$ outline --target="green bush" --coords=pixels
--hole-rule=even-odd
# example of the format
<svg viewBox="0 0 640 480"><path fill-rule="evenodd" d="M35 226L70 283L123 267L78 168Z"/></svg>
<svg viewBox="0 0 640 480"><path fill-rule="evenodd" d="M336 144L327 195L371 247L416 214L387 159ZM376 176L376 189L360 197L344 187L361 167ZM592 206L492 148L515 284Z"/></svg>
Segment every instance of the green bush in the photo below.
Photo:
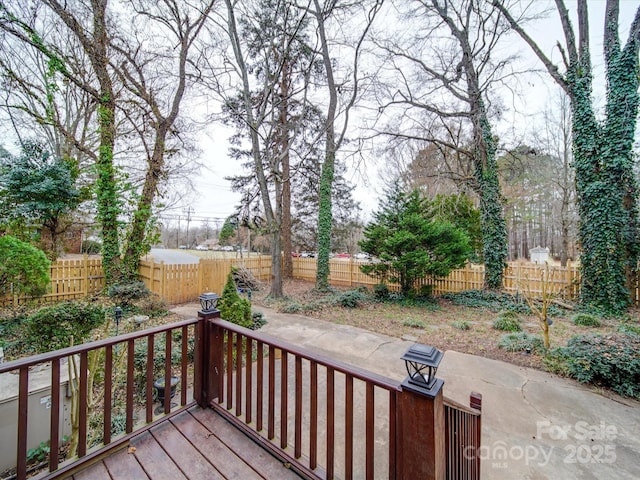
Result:
<svg viewBox="0 0 640 480"><path fill-rule="evenodd" d="M408 319L403 322L403 326L414 328L426 328L426 324L423 321L419 320L412 319Z"/></svg>
<svg viewBox="0 0 640 480"><path fill-rule="evenodd" d="M295 301L290 301L281 306L279 310L283 313L289 314L293 314L301 312L303 310L303 306L299 303Z"/></svg>
<svg viewBox="0 0 640 480"><path fill-rule="evenodd" d="M252 324L251 329L253 330L257 330L264 326L267 322L262 312L252 312Z"/></svg>
<svg viewBox="0 0 640 480"><path fill-rule="evenodd" d="M246 299L241 297L238 292L232 273L230 271L222 294L216 307L220 310L221 318L228 321L239 325L246 328L251 328L253 324L251 310L251 303Z"/></svg>
<svg viewBox="0 0 640 480"><path fill-rule="evenodd" d="M27 318L24 323L25 343L39 353L50 351L70 346L73 338L73 344L80 344L90 335L93 330L103 324L105 320L105 313L100 305L78 303L80 302L66 302L42 308Z"/></svg>
<svg viewBox="0 0 640 480"><path fill-rule="evenodd" d="M452 321L451 326L457 329L465 331L471 329L471 324L467 321Z"/></svg>
<svg viewBox="0 0 640 480"><path fill-rule="evenodd" d="M503 335L499 341L498 347L510 352L519 352L536 353L544 351L544 343L542 338L530 334L526 332L518 332L516 333L511 333Z"/></svg>
<svg viewBox="0 0 640 480"><path fill-rule="evenodd" d="M493 328L499 330L503 331L516 332L523 330L522 329L517 313L512 311L503 311L498 314L497 318L493 321Z"/></svg>
<svg viewBox="0 0 640 480"><path fill-rule="evenodd" d="M622 323L618 326L617 331L620 333L630 335L635 335L640 336L640 325L633 324L627 323Z"/></svg>
<svg viewBox="0 0 640 480"><path fill-rule="evenodd" d="M340 293L337 298L337 303L343 307L348 308L357 308L361 302L364 302L368 300L368 298L366 294L358 290L351 290Z"/></svg>
<svg viewBox="0 0 640 480"><path fill-rule="evenodd" d="M640 336L635 335L615 334L606 335L588 334L574 336L568 342L564 352L568 359L568 368L570 376L583 383L590 383L605 386L624 396L640 398Z"/></svg>
<svg viewBox="0 0 640 480"><path fill-rule="evenodd" d="M107 292L108 296L115 299L120 303L131 304L133 300L137 300L149 296L151 292L147 288L143 282L138 281L128 283L111 285Z"/></svg>
<svg viewBox="0 0 640 480"><path fill-rule="evenodd" d="M375 299L379 301L385 301L389 299L390 292L388 286L385 284L375 284L373 290L374 299Z"/></svg>
<svg viewBox="0 0 640 480"><path fill-rule="evenodd" d="M597 317L593 315L585 313L578 313L571 318L572 323L576 325L591 327L599 327L602 325L601 320Z"/></svg>
<svg viewBox="0 0 640 480"><path fill-rule="evenodd" d="M50 263L44 252L12 236L7 235L0 237L0 296L24 294L34 296L39 296L45 293L50 283Z"/></svg>

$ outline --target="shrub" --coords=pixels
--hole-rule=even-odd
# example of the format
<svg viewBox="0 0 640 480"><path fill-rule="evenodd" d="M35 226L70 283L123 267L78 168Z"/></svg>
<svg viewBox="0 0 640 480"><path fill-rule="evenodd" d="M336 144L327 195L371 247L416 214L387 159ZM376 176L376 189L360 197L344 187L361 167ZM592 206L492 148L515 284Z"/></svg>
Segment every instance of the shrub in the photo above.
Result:
<svg viewBox="0 0 640 480"><path fill-rule="evenodd" d="M385 301L389 299L389 296L390 292L388 286L385 284L375 284L373 290L373 294L375 299L379 301Z"/></svg>
<svg viewBox="0 0 640 480"><path fill-rule="evenodd" d="M457 329L465 331L471 329L471 326L469 322L465 321L452 321L451 326Z"/></svg>
<svg viewBox="0 0 640 480"><path fill-rule="evenodd" d="M600 327L602 324L599 318L593 315L585 313L579 313L574 315L571 320L573 324L582 326L593 327Z"/></svg>
<svg viewBox="0 0 640 480"><path fill-rule="evenodd" d="M27 318L24 323L25 331L25 342L33 348L38 353L69 347L73 338L74 344L82 343L90 334L96 328L103 324L105 320L105 313L100 305L86 304L75 302L66 302L42 308Z"/></svg>
<svg viewBox="0 0 640 480"><path fill-rule="evenodd" d="M640 336L640 325L636 325L627 323L623 323L618 326L617 331L620 333L630 335L635 335Z"/></svg>
<svg viewBox="0 0 640 480"><path fill-rule="evenodd" d="M427 326L426 325L423 321L419 320L412 319L408 319L403 322L403 326L414 328L424 328Z"/></svg>
<svg viewBox="0 0 640 480"><path fill-rule="evenodd" d="M220 299L216 307L220 310L221 318L246 328L251 328L253 323L251 313L251 303L246 299L241 297L238 292L232 273L230 272L227 277L227 280Z"/></svg>
<svg viewBox="0 0 640 480"><path fill-rule="evenodd" d="M337 298L337 302L343 307L348 308L354 308L358 307L360 303L365 301L368 299L367 295L357 290L346 291L339 294Z"/></svg>
<svg viewBox="0 0 640 480"><path fill-rule="evenodd" d="M252 312L252 324L251 329L253 330L257 330L264 326L267 322L262 312Z"/></svg>
<svg viewBox="0 0 640 480"><path fill-rule="evenodd" d="M131 304L133 300L141 299L150 295L150 292L142 281L138 281L121 284L116 284L109 287L107 294L109 297L113 298L122 303Z"/></svg>
<svg viewBox="0 0 640 480"><path fill-rule="evenodd" d="M530 334L526 332L518 332L516 333L511 333L503 335L498 343L498 347L510 352L520 352L535 353L544 351L544 344L542 338Z"/></svg>
<svg viewBox="0 0 640 480"><path fill-rule="evenodd" d="M27 243L23 242L12 236L7 235L0 237L0 296L15 294L23 294L37 296L44 294L50 282L50 263L44 252Z"/></svg>
<svg viewBox="0 0 640 480"><path fill-rule="evenodd" d="M288 302L283 305L279 310L283 313L291 314L298 313L303 310L303 306L299 303L294 301L290 302Z"/></svg>
<svg viewBox="0 0 640 480"><path fill-rule="evenodd" d="M568 358L568 369L571 376L580 382L597 384L607 387L624 396L640 398L640 348L640 336L635 335L615 334L606 335L589 334L573 336L568 342L564 352Z"/></svg>
<svg viewBox="0 0 640 480"><path fill-rule="evenodd" d="M503 331L516 332L523 330L522 329L517 313L510 311L501 311L493 323L493 328L499 330Z"/></svg>

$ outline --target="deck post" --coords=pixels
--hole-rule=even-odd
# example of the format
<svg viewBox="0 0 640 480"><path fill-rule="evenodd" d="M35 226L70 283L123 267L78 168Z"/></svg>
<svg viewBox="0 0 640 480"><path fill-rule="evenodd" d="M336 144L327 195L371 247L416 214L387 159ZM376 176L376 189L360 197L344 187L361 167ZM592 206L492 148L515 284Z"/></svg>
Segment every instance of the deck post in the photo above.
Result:
<svg viewBox="0 0 640 480"><path fill-rule="evenodd" d="M195 334L195 343L196 349L194 361L194 398L200 407L204 408L208 407L211 400L217 396L211 389L212 385L212 372L214 366L211 361L213 352L211 346L213 341L211 319L220 317L220 311L208 312L199 311ZM217 382L213 382L213 384L217 386Z"/></svg>
<svg viewBox="0 0 640 480"><path fill-rule="evenodd" d="M441 379L436 379L435 383L429 390L409 384L408 377L401 385L402 390L398 393L397 412L396 448L397 462L397 480L417 479L426 480L444 480L446 472L445 427L444 401L442 387L444 383Z"/></svg>

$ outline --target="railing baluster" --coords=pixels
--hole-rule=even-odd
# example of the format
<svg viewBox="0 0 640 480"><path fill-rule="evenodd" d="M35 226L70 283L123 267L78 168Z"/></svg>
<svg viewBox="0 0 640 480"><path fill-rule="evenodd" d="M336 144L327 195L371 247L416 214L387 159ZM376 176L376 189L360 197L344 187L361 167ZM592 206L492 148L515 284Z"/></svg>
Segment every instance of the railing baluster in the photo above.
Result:
<svg viewBox="0 0 640 480"><path fill-rule="evenodd" d="M187 401L188 367L188 349L189 331L189 327L186 325L182 327L182 347L181 356L182 354L181 363L181 398L180 405L182 406L186 405Z"/></svg>
<svg viewBox="0 0 640 480"><path fill-rule="evenodd" d="M235 370L236 372L236 377L235 381L236 385L236 404L235 413L237 417L241 416L242 412L242 388L243 384L242 375L243 368L242 364L243 360L243 350L242 346L243 342L243 336L239 334L236 334L235 350L236 366Z"/></svg>
<svg viewBox="0 0 640 480"><path fill-rule="evenodd" d="M146 387L145 389L146 393L146 422L149 423L153 421L153 393L154 371L154 360L155 338L154 334L147 337L147 346L146 369L145 375Z"/></svg>
<svg viewBox="0 0 640 480"><path fill-rule="evenodd" d="M280 403L281 407L280 412L280 447L284 449L288 444L288 356L286 351L282 351L281 358L281 382Z"/></svg>
<svg viewBox="0 0 640 480"><path fill-rule="evenodd" d="M275 437L275 421L274 417L275 405L275 348L271 345L269 345L268 368L269 368L268 377L268 403L267 436L270 441Z"/></svg>
<svg viewBox="0 0 640 480"><path fill-rule="evenodd" d="M173 330L166 330L164 341L164 413L167 414L171 412L171 379L172 375L171 366L171 352L173 349Z"/></svg>
<svg viewBox="0 0 640 480"><path fill-rule="evenodd" d="M127 361L126 384L126 433L131 433L133 429L134 391L134 364L135 344L135 340L131 339L127 341Z"/></svg>
<svg viewBox="0 0 640 480"><path fill-rule="evenodd" d="M231 410L233 406L233 349L233 332L227 332L226 339L226 377L227 382L226 395L226 406L227 410Z"/></svg>
<svg viewBox="0 0 640 480"><path fill-rule="evenodd" d="M104 415L103 428L103 441L104 445L110 444L111 440L112 406L113 382L113 345L105 345L105 386L103 400Z"/></svg>
<svg viewBox="0 0 640 480"><path fill-rule="evenodd" d="M79 403L78 407L79 411L79 430L78 451L77 453L79 457L86 455L87 445L87 417L88 389L87 385L88 365L88 352L83 350L80 354L79 390Z"/></svg>
<svg viewBox="0 0 640 480"><path fill-rule="evenodd" d="M246 380L245 391L246 389L245 398L246 398L245 405L245 421L248 425L252 420L252 393L253 389L252 382L252 362L253 344L253 340L249 338L245 338L245 362Z"/></svg>
<svg viewBox="0 0 640 480"><path fill-rule="evenodd" d="M353 376L347 374L345 378L345 479L350 480L353 478L353 415L354 411L353 400Z"/></svg>
<svg viewBox="0 0 640 480"><path fill-rule="evenodd" d="M395 441L397 433L396 419L397 405L397 395L395 391L389 391L389 432L388 436L389 450L389 480L396 480L396 457L397 453L396 448L396 441Z"/></svg>
<svg viewBox="0 0 640 480"><path fill-rule="evenodd" d="M264 356L263 343L259 341L257 343L257 365L256 372L257 376L256 383L256 428L259 433L263 428L263 393L264 383L263 385L264 377Z"/></svg>
<svg viewBox="0 0 640 480"><path fill-rule="evenodd" d="M375 415L375 401L374 394L375 392L373 383L367 382L366 385L366 432L365 436L366 448L366 476L367 480L373 480L374 476L374 450L375 432L374 427Z"/></svg>
<svg viewBox="0 0 640 480"><path fill-rule="evenodd" d="M27 450L28 410L28 388L29 378L28 367L20 367L19 374L18 415L17 438L17 460L16 475L19 480L26 478Z"/></svg>
<svg viewBox="0 0 640 480"><path fill-rule="evenodd" d="M295 438L294 455L296 459L300 458L302 454L301 452L302 448L302 399L303 395L302 386L302 358L296 354L295 359Z"/></svg>
<svg viewBox="0 0 640 480"><path fill-rule="evenodd" d="M311 385L310 400L311 404L310 411L311 417L309 420L309 468L314 471L318 465L318 363L313 360L312 359L309 366L310 374L309 376Z"/></svg>
<svg viewBox="0 0 640 480"><path fill-rule="evenodd" d="M49 467L50 471L54 470L58 468L59 437L60 413L60 359L55 358L51 363L51 406L50 429L50 448Z"/></svg>
<svg viewBox="0 0 640 480"><path fill-rule="evenodd" d="M334 369L331 367L327 367L327 393L326 391L327 415L326 442L326 458L327 480L332 480L334 477L334 461L335 417L335 400L334 396L335 392L335 380Z"/></svg>

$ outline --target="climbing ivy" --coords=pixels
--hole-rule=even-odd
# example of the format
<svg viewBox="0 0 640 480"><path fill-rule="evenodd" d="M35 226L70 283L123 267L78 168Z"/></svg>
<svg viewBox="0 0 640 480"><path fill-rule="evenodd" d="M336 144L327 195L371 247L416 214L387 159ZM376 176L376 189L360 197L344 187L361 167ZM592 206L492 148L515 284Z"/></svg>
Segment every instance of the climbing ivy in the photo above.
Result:
<svg viewBox="0 0 640 480"><path fill-rule="evenodd" d="M638 107L638 55L629 48L621 51L607 63L607 104L605 121L598 122L593 111L591 94L592 72L587 53L575 62L567 72L567 81L571 92L574 142L573 146L577 199L580 216L579 235L581 246L581 265L582 271L581 302L614 315L623 311L630 305L630 292L636 272L640 248L638 237L637 185L635 179L632 152Z"/></svg>
<svg viewBox="0 0 640 480"><path fill-rule="evenodd" d="M502 200L498 178L496 156L496 142L493 136L482 102L480 102L479 124L481 129L482 142L476 142L475 167L475 175L480 196L481 227L483 243L483 253L485 268L485 287L489 289L498 289L502 288L503 273L506 266L507 250L507 240L506 225L503 213Z"/></svg>
<svg viewBox="0 0 640 480"><path fill-rule="evenodd" d="M318 253L316 283L316 289L324 291L329 289L329 256L331 249L332 206L332 186L334 178L334 168L335 152L328 153L322 168L319 189L319 211L318 234Z"/></svg>

